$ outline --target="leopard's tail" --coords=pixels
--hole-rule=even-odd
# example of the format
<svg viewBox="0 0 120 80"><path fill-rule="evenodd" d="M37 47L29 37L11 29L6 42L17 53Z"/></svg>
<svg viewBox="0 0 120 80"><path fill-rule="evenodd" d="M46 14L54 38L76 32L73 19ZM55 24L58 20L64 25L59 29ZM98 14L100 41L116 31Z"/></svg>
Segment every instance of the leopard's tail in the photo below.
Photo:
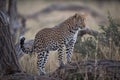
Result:
<svg viewBox="0 0 120 80"><path fill-rule="evenodd" d="M33 46L32 49L28 48L27 49L24 45L25 37L21 37L20 40L20 47L24 53L28 54L33 52Z"/></svg>

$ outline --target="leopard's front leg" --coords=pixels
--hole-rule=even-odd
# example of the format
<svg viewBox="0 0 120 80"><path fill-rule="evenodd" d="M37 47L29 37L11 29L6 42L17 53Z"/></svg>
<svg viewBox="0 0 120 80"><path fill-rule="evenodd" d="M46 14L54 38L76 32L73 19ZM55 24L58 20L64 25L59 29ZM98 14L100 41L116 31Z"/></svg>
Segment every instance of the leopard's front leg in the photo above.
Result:
<svg viewBox="0 0 120 80"><path fill-rule="evenodd" d="M63 68L64 67L63 58L64 50L63 49L64 45L60 45L58 49L58 56L59 64L59 68Z"/></svg>
<svg viewBox="0 0 120 80"><path fill-rule="evenodd" d="M71 63L71 59L74 47L75 43L75 40L72 39L66 46L66 55L67 63Z"/></svg>

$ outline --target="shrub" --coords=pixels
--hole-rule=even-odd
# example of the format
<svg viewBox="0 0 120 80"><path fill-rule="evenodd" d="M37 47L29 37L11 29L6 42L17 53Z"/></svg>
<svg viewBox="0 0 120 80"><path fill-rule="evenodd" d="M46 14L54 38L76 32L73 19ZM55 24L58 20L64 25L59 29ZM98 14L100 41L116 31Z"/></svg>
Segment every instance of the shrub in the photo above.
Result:
<svg viewBox="0 0 120 80"><path fill-rule="evenodd" d="M90 57L88 58L93 58L91 59L95 58L95 53L97 53L97 57L101 59L101 58L104 59L120 59L120 41L119 43L120 39L120 24L119 24L115 22L116 20L112 18L110 14L109 13L108 20L108 24L106 25L100 25L100 29L103 30L96 36L90 37L92 36L85 38L78 38L77 43L76 41L75 49L74 51L78 53L81 53L84 57L86 54Z"/></svg>

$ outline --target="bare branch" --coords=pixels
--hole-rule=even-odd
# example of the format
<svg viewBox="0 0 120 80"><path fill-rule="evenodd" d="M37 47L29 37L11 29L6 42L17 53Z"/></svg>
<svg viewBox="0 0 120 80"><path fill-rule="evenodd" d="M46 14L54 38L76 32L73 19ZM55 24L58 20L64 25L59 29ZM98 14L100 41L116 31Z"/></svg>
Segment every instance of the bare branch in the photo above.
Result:
<svg viewBox="0 0 120 80"><path fill-rule="evenodd" d="M86 34L89 34L94 36L95 35L96 36L100 33L96 31L91 29L84 29L80 31L78 35L80 37L81 37ZM16 47L17 55L18 58L22 57L24 54L21 49L20 46L19 42L14 46ZM30 48L31 50L34 40L29 40L27 41L26 41L24 45L26 48Z"/></svg>
<svg viewBox="0 0 120 80"><path fill-rule="evenodd" d="M86 34L93 35L94 36L98 36L100 33L98 31L88 28L84 28L86 29L82 29L79 33L78 36L80 36L80 37Z"/></svg>
<svg viewBox="0 0 120 80"><path fill-rule="evenodd" d="M58 3L60 4L54 3L56 4L53 4L45 8L44 9L37 12L29 15L25 15L25 16L19 14L20 17L25 17L27 19L36 19L39 17L37 16L42 16L44 14L49 14L54 11L84 11L90 14L94 17L99 17L97 18L101 19L102 22L105 22L106 21L106 17L95 10L89 7L90 6L86 6L79 4L80 5L74 4L70 4Z"/></svg>

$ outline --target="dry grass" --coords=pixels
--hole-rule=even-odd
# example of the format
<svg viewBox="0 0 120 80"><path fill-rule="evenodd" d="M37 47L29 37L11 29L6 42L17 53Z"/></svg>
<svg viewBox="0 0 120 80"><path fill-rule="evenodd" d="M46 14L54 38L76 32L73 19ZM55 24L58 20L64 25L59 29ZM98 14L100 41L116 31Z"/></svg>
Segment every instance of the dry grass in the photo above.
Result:
<svg viewBox="0 0 120 80"><path fill-rule="evenodd" d="M27 20L27 28L29 28L29 31L24 34L26 35L24 35L28 40L30 39L34 39L35 34L40 30L47 27L52 27L60 23L66 19L70 16L74 14L76 12L70 11L66 11L62 12L58 11L55 11L53 12L48 15L44 15L38 18L38 20ZM46 0L46 2L38 0L34 1L30 0L32 1L27 1L19 2L18 5L18 11L23 14L25 15L30 14L31 14L38 11L39 10L41 10L47 6L53 3L54 2L47 2ZM116 18L118 18L120 10L119 5L119 3L115 2L105 3L101 6L96 2L83 2L83 4L91 7L94 8L102 14L104 14L106 16L108 10L110 10L111 14ZM19 61L24 71L29 72L27 73L32 73L37 74L37 68L36 63L37 57L36 59L36 54L33 54L33 56L28 55L24 55ZM57 52L51 52L49 56L48 63L47 61L46 68L47 72L50 72L55 70L58 66L57 56ZM89 27L91 28L99 31L99 23L97 23L95 18L94 18L90 15L88 15L87 21L87 25L91 26ZM81 54L74 53L73 58L73 60L81 60L85 58L81 56ZM69 1L71 2L62 2L68 4L74 3L78 4L80 3L81 5L81 2L75 2ZM117 59L120 58L119 56L115 55ZM108 57L107 53L106 55L105 53L104 56ZM106 51L106 49L104 50L103 48L103 51ZM116 11L117 9L117 13Z"/></svg>

